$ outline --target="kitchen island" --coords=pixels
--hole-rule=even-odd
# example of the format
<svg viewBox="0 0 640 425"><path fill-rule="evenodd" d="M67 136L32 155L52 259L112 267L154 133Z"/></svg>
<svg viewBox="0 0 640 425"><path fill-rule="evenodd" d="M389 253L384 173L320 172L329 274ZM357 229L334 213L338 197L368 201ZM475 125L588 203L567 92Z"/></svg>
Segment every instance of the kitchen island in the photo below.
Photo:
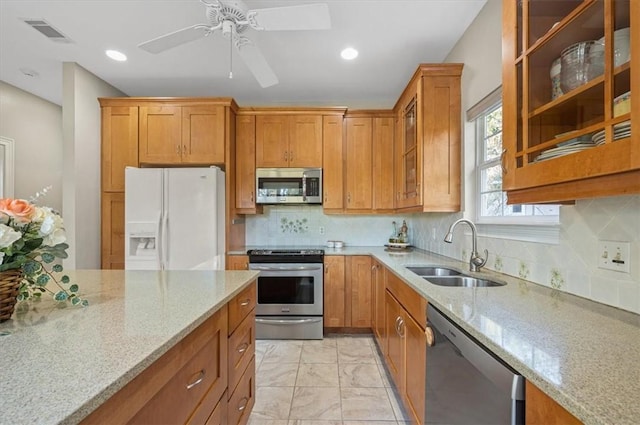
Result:
<svg viewBox="0 0 640 425"><path fill-rule="evenodd" d="M417 249L410 252L387 252L383 247L356 246L339 249L325 248L325 255L371 256L467 332L577 418L585 424L637 424L640 417L640 315L624 311L521 279L483 269L480 273L469 273L469 264ZM464 273L505 282L506 286L469 288L436 286L405 268L411 265L434 265L454 268ZM238 256L247 251L237 251ZM246 247L258 249L263 247Z"/></svg>
<svg viewBox="0 0 640 425"><path fill-rule="evenodd" d="M75 307L58 308L55 303L45 297L41 302L19 305L11 320L0 324L0 368L2 375L0 382L0 397L2 401L0 412L0 424L71 424L80 422L191 333L254 283L258 273L249 271L146 271L87 270L67 272L72 282L80 285L80 295L91 303L87 308Z"/></svg>

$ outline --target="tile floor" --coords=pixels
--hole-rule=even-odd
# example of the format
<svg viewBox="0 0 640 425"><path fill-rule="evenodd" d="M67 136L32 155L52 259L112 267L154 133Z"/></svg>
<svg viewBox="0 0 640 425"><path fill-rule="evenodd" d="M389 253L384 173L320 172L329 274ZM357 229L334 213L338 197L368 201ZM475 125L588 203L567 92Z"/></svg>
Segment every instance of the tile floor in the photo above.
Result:
<svg viewBox="0 0 640 425"><path fill-rule="evenodd" d="M248 425L404 425L410 422L401 407L382 363L382 357L371 335L356 336L332 335L322 340L311 341L279 340L257 340L256 345L256 401Z"/></svg>

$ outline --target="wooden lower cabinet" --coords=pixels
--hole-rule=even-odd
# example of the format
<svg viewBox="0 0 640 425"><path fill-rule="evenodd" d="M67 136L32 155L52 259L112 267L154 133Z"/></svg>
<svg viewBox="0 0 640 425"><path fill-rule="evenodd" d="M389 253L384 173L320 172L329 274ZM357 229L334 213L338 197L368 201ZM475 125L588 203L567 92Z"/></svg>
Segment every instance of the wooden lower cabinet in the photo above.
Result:
<svg viewBox="0 0 640 425"><path fill-rule="evenodd" d="M372 259L371 277L372 283L372 301L373 307L372 324L372 328L374 336L379 345L382 347L385 336L385 293L386 283L385 285L386 276L384 267L376 260Z"/></svg>
<svg viewBox="0 0 640 425"><path fill-rule="evenodd" d="M101 230L101 269L124 269L125 227L125 219L124 192L103 192L101 199L101 213L102 217Z"/></svg>
<svg viewBox="0 0 640 425"><path fill-rule="evenodd" d="M246 255L228 255L226 259L226 270L249 270L249 257Z"/></svg>
<svg viewBox="0 0 640 425"><path fill-rule="evenodd" d="M578 425L583 423L576 418L561 406L530 382L527 380L525 390L525 423L528 425Z"/></svg>
<svg viewBox="0 0 640 425"><path fill-rule="evenodd" d="M324 274L323 278L324 287L323 291L324 301L324 327L345 327L345 256L324 256Z"/></svg>
<svg viewBox="0 0 640 425"><path fill-rule="evenodd" d="M425 424L426 343L425 329L426 323L426 300L384 268L386 290L383 291L384 297L384 335L376 338L384 354L385 362L394 383L402 399L406 411L414 424Z"/></svg>
<svg viewBox="0 0 640 425"><path fill-rule="evenodd" d="M142 372L84 420L82 424L202 424L213 425L246 424L255 401L255 293L256 281L244 290Z"/></svg>
<svg viewBox="0 0 640 425"><path fill-rule="evenodd" d="M372 265L370 256L324 256L324 328L372 328L372 290L371 277Z"/></svg>

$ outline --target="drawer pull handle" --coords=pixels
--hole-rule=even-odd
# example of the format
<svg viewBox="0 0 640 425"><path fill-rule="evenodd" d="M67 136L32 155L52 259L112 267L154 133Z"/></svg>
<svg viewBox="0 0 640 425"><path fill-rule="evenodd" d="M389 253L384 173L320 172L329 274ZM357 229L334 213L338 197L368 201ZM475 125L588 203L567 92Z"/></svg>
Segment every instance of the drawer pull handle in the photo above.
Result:
<svg viewBox="0 0 640 425"><path fill-rule="evenodd" d="M248 306L250 303L250 299L248 299L240 303L240 306Z"/></svg>
<svg viewBox="0 0 640 425"><path fill-rule="evenodd" d="M239 411L243 411L246 407L248 403L249 399L247 397L243 397L240 401L240 404L237 409Z"/></svg>
<svg viewBox="0 0 640 425"><path fill-rule="evenodd" d="M193 382L187 385L186 384L186 389L189 390L194 387L201 383L204 379L206 371L203 369L199 372L198 377L194 382Z"/></svg>
<svg viewBox="0 0 640 425"><path fill-rule="evenodd" d="M246 351L249 346L249 344L248 343L244 343L237 347L237 349L238 353L242 353Z"/></svg>

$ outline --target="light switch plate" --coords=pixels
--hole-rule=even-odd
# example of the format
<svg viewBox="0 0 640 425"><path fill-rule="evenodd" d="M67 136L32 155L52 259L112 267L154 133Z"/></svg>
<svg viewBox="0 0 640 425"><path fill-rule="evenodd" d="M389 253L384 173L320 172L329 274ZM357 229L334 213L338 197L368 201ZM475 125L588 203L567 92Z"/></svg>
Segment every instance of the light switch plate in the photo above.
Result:
<svg viewBox="0 0 640 425"><path fill-rule="evenodd" d="M614 241L602 240L598 242L598 268L628 273L630 272L630 242Z"/></svg>

